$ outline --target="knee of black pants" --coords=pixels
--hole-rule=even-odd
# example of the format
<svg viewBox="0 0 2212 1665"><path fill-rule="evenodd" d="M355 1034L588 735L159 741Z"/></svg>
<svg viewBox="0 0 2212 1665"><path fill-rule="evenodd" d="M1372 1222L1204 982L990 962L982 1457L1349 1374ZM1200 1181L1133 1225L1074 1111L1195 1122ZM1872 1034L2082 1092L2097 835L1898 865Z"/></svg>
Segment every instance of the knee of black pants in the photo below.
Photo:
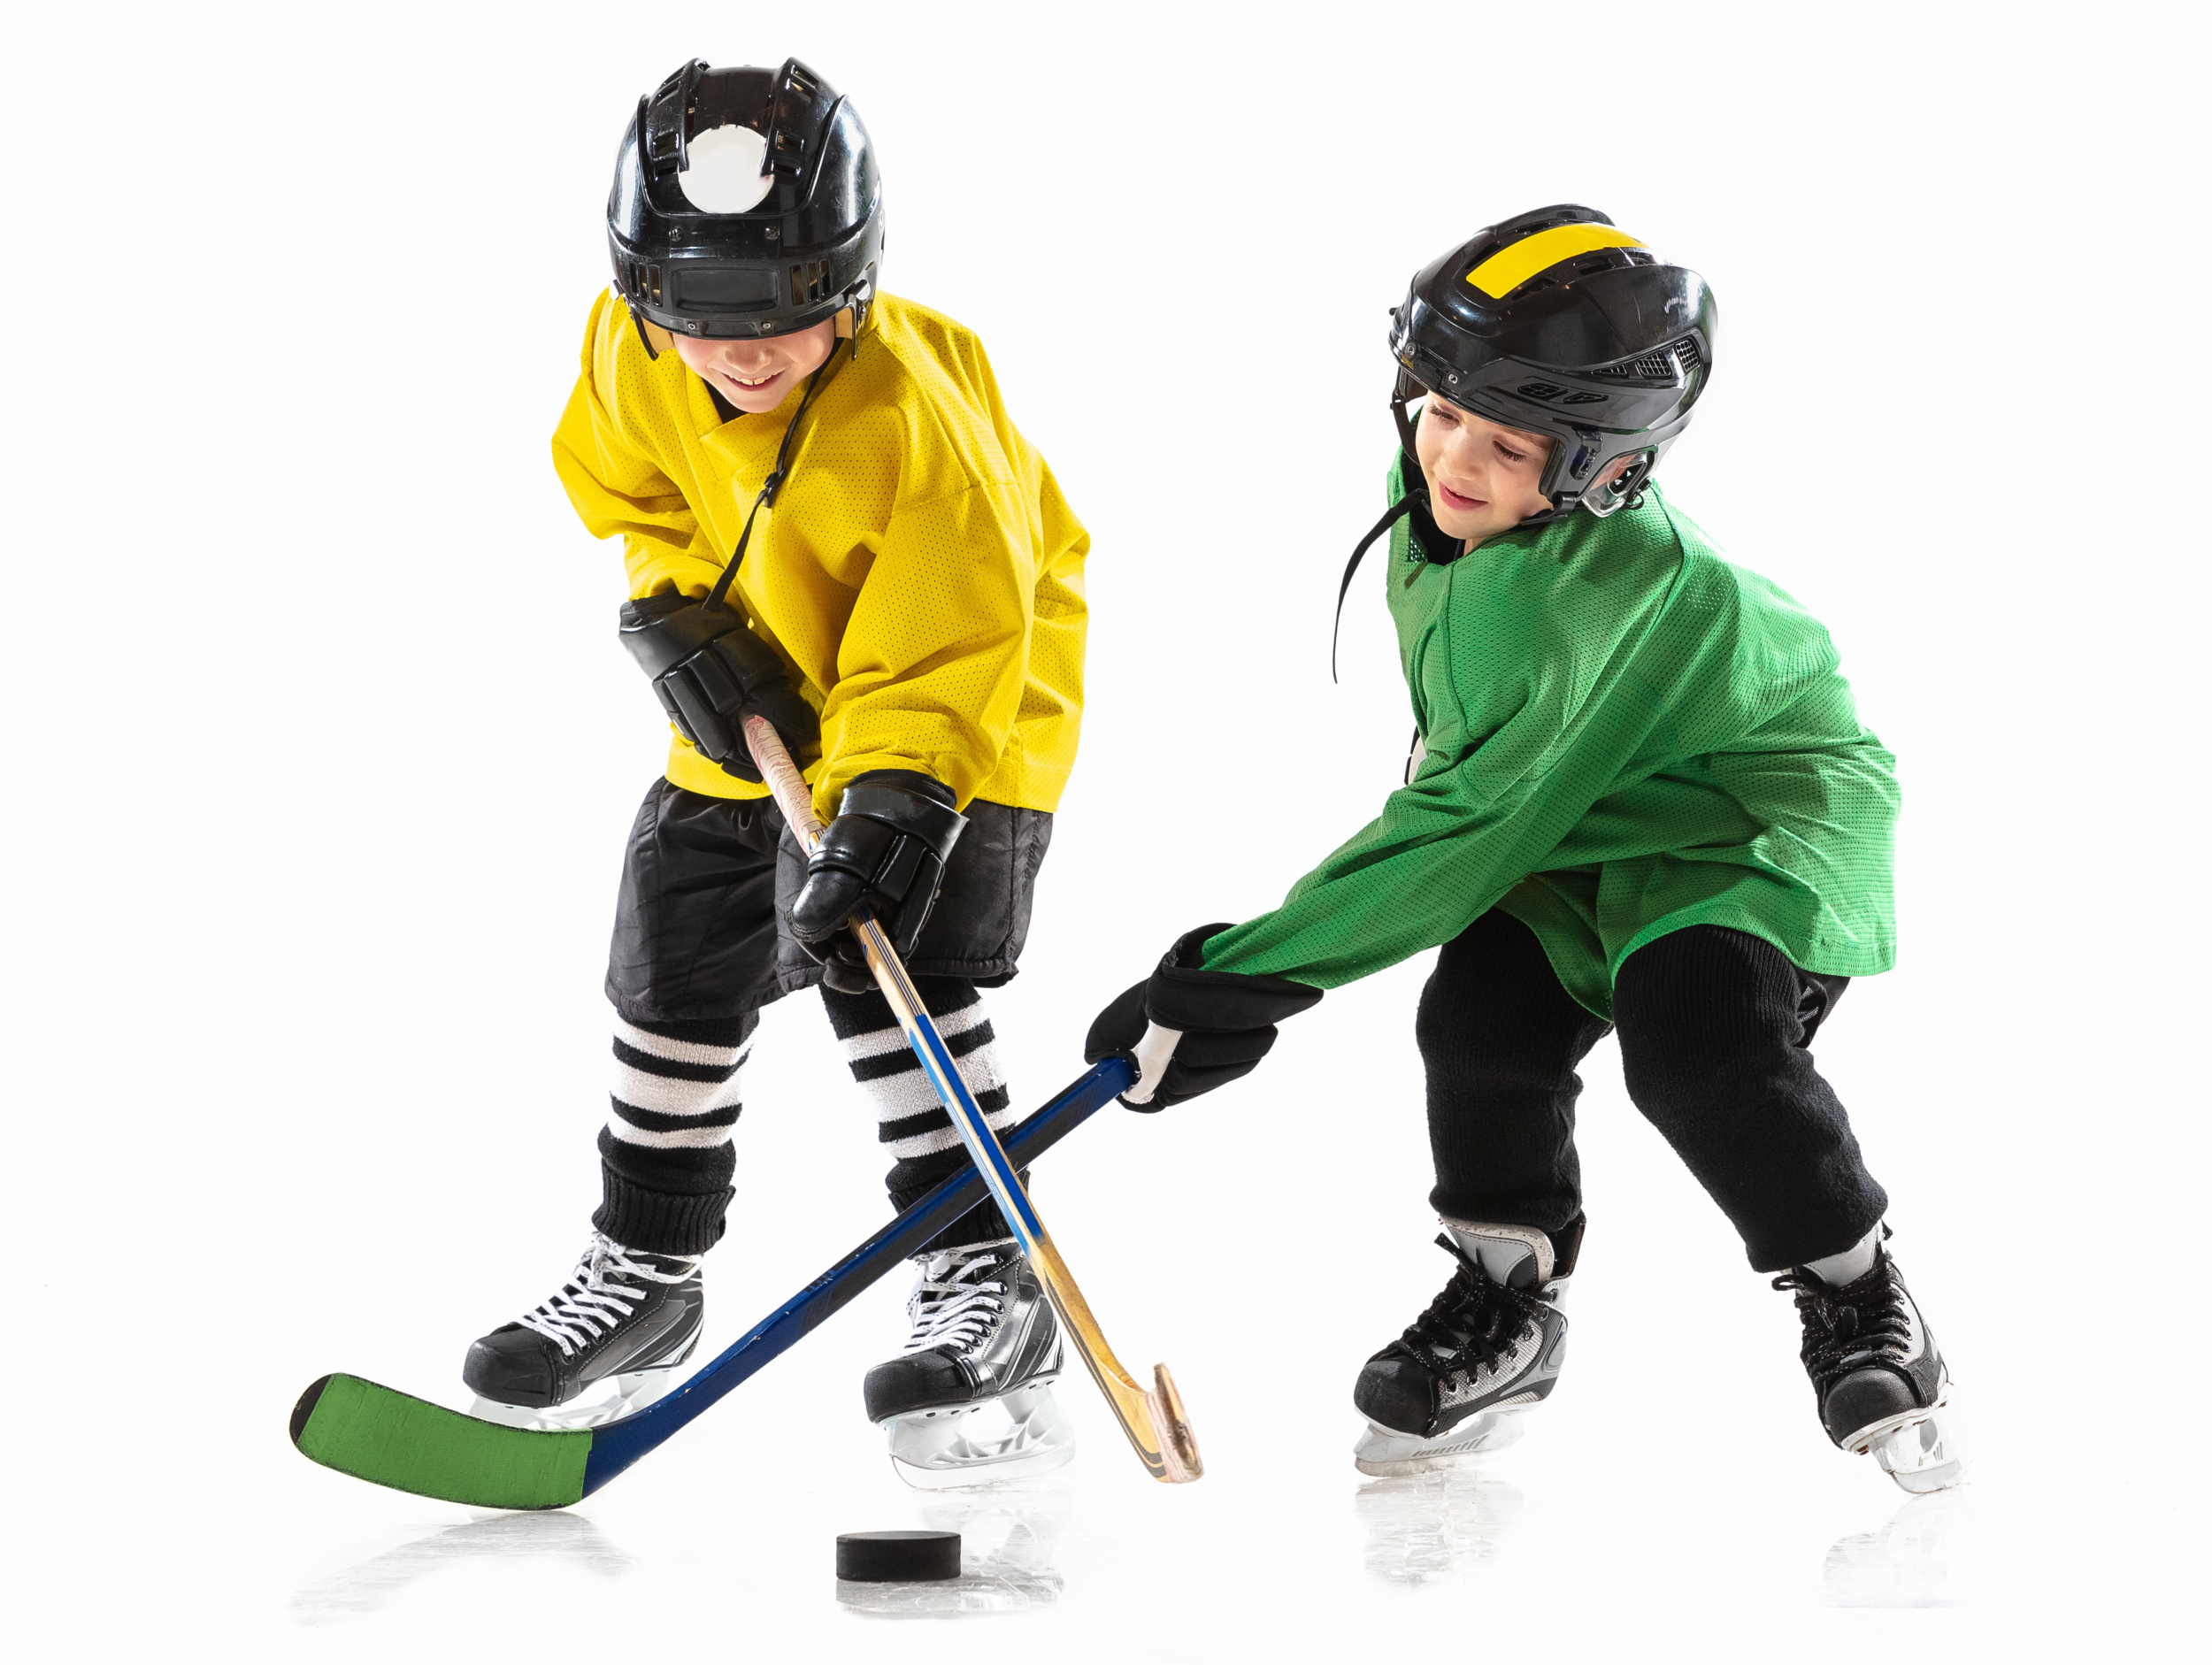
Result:
<svg viewBox="0 0 2212 1665"><path fill-rule="evenodd" d="M1812 978L1763 939L1724 927L1701 925L1662 937L1628 957L1616 978L1615 1009L1628 1093L1736 1225L1755 1269L1775 1271L1848 1247L1878 1223L1887 1198L1866 1169L1843 1108L1806 1046L1840 984Z"/></svg>
<svg viewBox="0 0 2212 1665"><path fill-rule="evenodd" d="M1607 1024L1565 994L1532 930L1509 915L1493 909L1444 948L1422 995L1416 1028L1426 1076L1427 1111L1437 1183L1430 1200L1440 1214L1465 1220L1563 1231L1581 1212L1578 1162L1573 1141L1575 1104L1581 1085L1574 1068L1606 1032Z"/></svg>

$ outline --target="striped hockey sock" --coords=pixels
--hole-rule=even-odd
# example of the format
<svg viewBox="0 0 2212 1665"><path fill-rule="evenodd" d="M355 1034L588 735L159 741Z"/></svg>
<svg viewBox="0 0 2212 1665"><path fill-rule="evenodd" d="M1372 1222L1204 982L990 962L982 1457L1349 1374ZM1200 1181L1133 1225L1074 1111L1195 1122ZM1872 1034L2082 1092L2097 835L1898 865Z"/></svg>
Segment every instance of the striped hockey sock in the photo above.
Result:
<svg viewBox="0 0 2212 1665"><path fill-rule="evenodd" d="M700 1255L721 1236L734 1163L730 1139L741 1109L741 1075L758 1017L749 1011L731 1019L634 1023L618 1017L613 1044L614 1074L608 1119L599 1136L605 1199L593 1223L625 1247L672 1255Z"/></svg>
<svg viewBox="0 0 2212 1665"><path fill-rule="evenodd" d="M947 1177L970 1166L965 1148L879 991L855 996L824 986L821 994L852 1076L875 1103L879 1139L895 1161L886 1181L895 1206L903 1208ZM1017 1121L987 1005L975 986L957 978L917 978L916 986L965 1083L991 1128L1002 1133ZM936 1246L955 1246L1003 1239L1010 1233L995 1205L987 1201L942 1233Z"/></svg>

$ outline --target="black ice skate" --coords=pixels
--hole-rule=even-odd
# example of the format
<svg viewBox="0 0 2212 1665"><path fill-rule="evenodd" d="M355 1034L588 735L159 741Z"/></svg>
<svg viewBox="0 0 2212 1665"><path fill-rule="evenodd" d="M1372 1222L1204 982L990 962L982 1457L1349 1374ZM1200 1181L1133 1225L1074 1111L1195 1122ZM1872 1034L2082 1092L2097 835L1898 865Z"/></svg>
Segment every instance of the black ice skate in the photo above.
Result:
<svg viewBox="0 0 2212 1665"><path fill-rule="evenodd" d="M1534 1228L1465 1223L1446 1218L1438 1242L1459 1262L1457 1271L1425 1312L1401 1337L1366 1362L1356 1384L1354 1400L1370 1424L1355 1448L1356 1467L1364 1474L1388 1477L1448 1468L1515 1442L1524 1430L1517 1416L1548 1397L1562 1365L1567 1323L1559 1308L1580 1235L1579 1222L1572 1231L1563 1266L1556 1265L1550 1235Z"/></svg>
<svg viewBox="0 0 2212 1665"><path fill-rule="evenodd" d="M464 1381L479 1394L472 1415L522 1427L550 1429L592 1426L626 1414L667 1392L677 1368L691 1356L702 1331L703 1294L698 1260L628 1249L595 1231L569 1282L546 1302L472 1343L463 1370Z"/></svg>
<svg viewBox="0 0 2212 1665"><path fill-rule="evenodd" d="M1063 1357L1056 1321L1038 1278L1011 1239L917 1256L920 1279L908 1306L912 1329L902 1356L872 1369L863 1385L868 1416L887 1431L894 1468L909 1485L926 1489L981 1485L1058 1468L1074 1454L1074 1433L1051 1394Z"/></svg>
<svg viewBox="0 0 2212 1665"><path fill-rule="evenodd" d="M1916 1493L1938 1491L1962 1479L1965 1465L1945 1426L1949 1380L1939 1352L1887 1250L1878 1244L1873 1269L1847 1285L1831 1285L1803 1266L1774 1278L1774 1288L1793 1291L1802 1329L1801 1357L1812 1383L1823 1425L1835 1445L1854 1454L1871 1454L1902 1489Z"/></svg>

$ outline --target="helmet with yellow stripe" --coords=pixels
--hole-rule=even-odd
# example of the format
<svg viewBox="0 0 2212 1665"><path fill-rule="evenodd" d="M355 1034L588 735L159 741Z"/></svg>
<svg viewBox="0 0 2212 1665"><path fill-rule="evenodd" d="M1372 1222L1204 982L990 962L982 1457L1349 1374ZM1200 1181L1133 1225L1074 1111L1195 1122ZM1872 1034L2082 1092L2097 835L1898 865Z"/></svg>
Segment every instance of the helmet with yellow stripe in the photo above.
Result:
<svg viewBox="0 0 2212 1665"><path fill-rule="evenodd" d="M1594 209L1566 203L1534 211L1486 229L1420 271L1394 317L1390 344L1400 366L1393 408L1409 459L1416 455L1407 404L1426 392L1493 421L1552 439L1539 488L1554 507L1524 525L1560 518L1584 506L1602 517L1632 502L1665 450L1684 429L1710 374L1717 312L1712 293L1698 273L1663 261ZM1632 458L1618 482L1599 486L1609 466Z"/></svg>

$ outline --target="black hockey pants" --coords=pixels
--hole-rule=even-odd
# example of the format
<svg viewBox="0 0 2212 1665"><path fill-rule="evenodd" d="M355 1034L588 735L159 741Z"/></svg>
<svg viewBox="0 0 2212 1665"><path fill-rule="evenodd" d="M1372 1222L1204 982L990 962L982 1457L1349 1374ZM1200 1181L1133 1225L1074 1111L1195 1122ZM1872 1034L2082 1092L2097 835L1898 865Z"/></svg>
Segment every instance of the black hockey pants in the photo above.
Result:
<svg viewBox="0 0 2212 1665"><path fill-rule="evenodd" d="M1806 1049L1848 979L1804 972L1765 940L1721 926L1698 925L1659 938L1626 958L1615 980L1614 1004L1627 1092L1736 1226L1754 1269L1776 1271L1852 1247L1880 1220L1887 1198L1865 1168L1843 1108ZM1437 1184L1431 1200L1440 1214L1471 1222L1528 1225L1562 1235L1581 1213L1579 1169L1573 1138L1578 1063L1610 1027L1565 993L1532 931L1507 914L1493 909L1444 948L1421 999L1417 1032L1427 1073L1427 1107Z"/></svg>
<svg viewBox="0 0 2212 1665"><path fill-rule="evenodd" d="M665 1254L699 1255L722 1236L736 1167L732 1139L741 1108L740 1081L763 1005L819 981L820 969L787 934L788 909L804 876L804 859L772 800L728 801L690 793L658 780L641 805L626 854L606 986L617 1013L611 1112L598 1137L604 1197L593 1223L624 1245ZM1051 815L978 800L947 869L941 890L907 966L969 1088L994 1129L1008 1130L1016 1120L981 990L1010 981L1026 935L1035 880L1051 836ZM880 1142L894 1162L886 1181L895 1208L910 1203L970 1160L879 992L848 995L823 987L822 997L849 1070L875 1109ZM956 1244L1005 1237L1006 1224L988 1201L946 1231L940 1242Z"/></svg>

